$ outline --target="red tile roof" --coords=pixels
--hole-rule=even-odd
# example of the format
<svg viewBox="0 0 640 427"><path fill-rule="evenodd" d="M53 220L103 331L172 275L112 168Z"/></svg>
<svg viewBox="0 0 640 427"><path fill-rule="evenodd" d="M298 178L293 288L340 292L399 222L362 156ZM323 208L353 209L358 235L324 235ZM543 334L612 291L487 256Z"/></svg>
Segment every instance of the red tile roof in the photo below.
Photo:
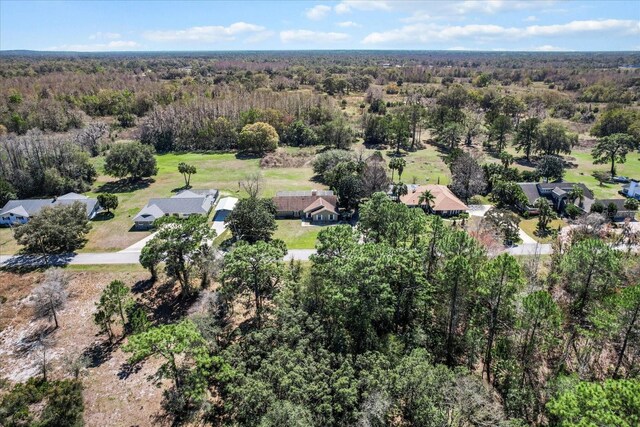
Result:
<svg viewBox="0 0 640 427"><path fill-rule="evenodd" d="M409 206L418 206L420 196L427 190L433 194L435 200L433 201L432 205L433 211L464 211L468 210L468 206L466 205L459 199L444 185L428 184L429 185L414 186L416 187L408 186L409 193L400 198L401 202ZM424 201L423 205L427 203Z"/></svg>

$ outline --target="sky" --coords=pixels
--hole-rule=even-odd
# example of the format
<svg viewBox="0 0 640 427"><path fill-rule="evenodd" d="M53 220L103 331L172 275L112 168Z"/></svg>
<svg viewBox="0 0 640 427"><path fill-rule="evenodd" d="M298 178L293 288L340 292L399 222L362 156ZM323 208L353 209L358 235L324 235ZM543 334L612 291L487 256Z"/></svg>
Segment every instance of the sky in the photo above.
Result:
<svg viewBox="0 0 640 427"><path fill-rule="evenodd" d="M640 51L640 1L498 0L472 1L407 1L403 0L371 1L348 0L337 1L36 1L0 0L0 50L24 49L58 51L212 51L245 50L368 49L523 51Z"/></svg>

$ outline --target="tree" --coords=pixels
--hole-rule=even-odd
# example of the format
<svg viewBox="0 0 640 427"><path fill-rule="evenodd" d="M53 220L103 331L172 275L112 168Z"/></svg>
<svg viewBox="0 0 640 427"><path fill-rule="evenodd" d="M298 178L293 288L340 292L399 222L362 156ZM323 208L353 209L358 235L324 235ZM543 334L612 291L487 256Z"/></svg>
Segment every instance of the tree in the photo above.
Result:
<svg viewBox="0 0 640 427"><path fill-rule="evenodd" d="M634 379L627 380L606 380L602 383L582 381L560 392L547 403L547 409L552 416L553 424L562 427L585 426L607 426L630 427L640 425L640 403L637 398L640 393L640 380Z"/></svg>
<svg viewBox="0 0 640 427"><path fill-rule="evenodd" d="M102 209L106 209L108 213L117 208L119 203L118 197L114 194L108 193L98 194L97 199L98 203Z"/></svg>
<svg viewBox="0 0 640 427"><path fill-rule="evenodd" d="M514 160L514 156L505 151L501 151L498 156L504 169L507 169L513 164Z"/></svg>
<svg viewBox="0 0 640 427"><path fill-rule="evenodd" d="M498 152L502 152L506 148L507 144L507 139L509 135L512 131L512 125L511 121L507 116L503 115L499 115L492 121L489 130L489 141L495 143L495 150Z"/></svg>
<svg viewBox="0 0 640 427"><path fill-rule="evenodd" d="M519 226L520 220L519 216L508 210L492 208L485 214L484 219L497 228L502 233L505 243L509 245L518 240L519 238Z"/></svg>
<svg viewBox="0 0 640 427"><path fill-rule="evenodd" d="M562 123L554 121L546 121L539 127L538 134L538 138L536 142L536 151L548 156L549 155L559 155L563 153L569 154L573 146L578 143L578 138L577 134L569 133L566 128Z"/></svg>
<svg viewBox="0 0 640 427"><path fill-rule="evenodd" d="M594 164L604 164L609 163L611 166L610 171L612 179L616 174L616 163L624 163L626 160L626 155L637 147L637 143L631 135L621 133L617 133L600 138L592 151L592 155L594 159Z"/></svg>
<svg viewBox="0 0 640 427"><path fill-rule="evenodd" d="M597 180L600 186L603 186L603 183L608 181L611 179L611 175L607 172L603 171L593 171L591 175Z"/></svg>
<svg viewBox="0 0 640 427"><path fill-rule="evenodd" d="M347 122L342 118L337 118L322 125L319 130L317 140L324 144L327 147L332 147L336 149L347 150L349 149L354 140L353 131Z"/></svg>
<svg viewBox="0 0 640 427"><path fill-rule="evenodd" d="M457 148L460 143L465 131L463 125L457 122L452 122L447 123L443 126L436 129L436 140L440 143L445 145L450 152Z"/></svg>
<svg viewBox="0 0 640 427"><path fill-rule="evenodd" d="M225 257L224 266L222 274L223 294L233 299L237 296L249 295L249 299L253 298L254 312L256 323L260 328L265 301L270 300L278 290L284 278L284 267L281 261L286 254L286 249L282 241L269 242L259 241L254 244L240 243L230 252Z"/></svg>
<svg viewBox="0 0 640 427"><path fill-rule="evenodd" d="M192 407L202 401L207 389L207 377L211 375L214 364L222 365L222 361L218 358L210 355L206 342L193 322L189 320L184 320L179 323L161 325L130 337L128 341L122 348L124 352L131 353L129 363L136 364L150 357L158 357L164 362L157 371L155 378L158 384L165 378L172 379L176 398L181 404L179 410L183 411ZM171 396L170 391L165 393L166 398Z"/></svg>
<svg viewBox="0 0 640 427"><path fill-rule="evenodd" d="M564 161L559 156L551 155L544 155L538 162L536 166L536 174L543 178L547 181L552 180L556 181L562 180L564 173Z"/></svg>
<svg viewBox="0 0 640 427"><path fill-rule="evenodd" d="M384 166L384 162L374 161L366 161L362 174L362 182L363 196L368 197L377 192L384 191L388 191L390 181L386 171L386 167Z"/></svg>
<svg viewBox="0 0 640 427"><path fill-rule="evenodd" d="M100 140L104 134L108 131L108 125L104 123L95 123L89 125L78 133L76 136L76 141L95 158L100 152Z"/></svg>
<svg viewBox="0 0 640 427"><path fill-rule="evenodd" d="M432 213L433 209L433 205L435 202L435 197L431 191L430 190L426 190L420 194L418 201L419 206L425 205L427 212Z"/></svg>
<svg viewBox="0 0 640 427"><path fill-rule="evenodd" d="M410 134L410 125L408 119L404 113L398 113L393 116L389 124L390 138L395 145L396 149L396 156L400 155L400 148L405 147L408 141Z"/></svg>
<svg viewBox="0 0 640 427"><path fill-rule="evenodd" d="M624 204L624 208L630 210L635 211L639 209L640 203L637 199L633 198L626 198Z"/></svg>
<svg viewBox="0 0 640 427"><path fill-rule="evenodd" d="M227 217L225 221L233 236L237 240L243 240L252 243L259 241L269 241L277 228L275 219L276 207L271 199L260 199L256 197L250 197L245 199L241 199L236 205L234 209Z"/></svg>
<svg viewBox="0 0 640 427"><path fill-rule="evenodd" d="M268 152L271 152L276 150L278 146L279 137L275 128L270 124L262 122L256 122L256 123L245 125L242 129L239 135L239 146L240 150L256 154L261 156Z"/></svg>
<svg viewBox="0 0 640 427"><path fill-rule="evenodd" d="M86 242L85 235L92 229L88 219L85 205L77 201L70 205L60 205L52 207L45 207L37 214L30 218L29 222L18 226L14 228L14 237L19 244L24 246L25 251L31 253L49 254L71 252L82 247Z"/></svg>
<svg viewBox="0 0 640 427"><path fill-rule="evenodd" d="M136 142L130 142L126 143L120 143L113 145L105 158L104 169L106 174L119 178L123 178L128 176L135 180L156 175L158 171L153 147Z"/></svg>
<svg viewBox="0 0 640 427"><path fill-rule="evenodd" d="M451 165L452 180L451 187L453 192L467 203L472 196L482 193L486 188L487 184L485 179L484 172L476 159L466 152L460 155Z"/></svg>
<svg viewBox="0 0 640 427"><path fill-rule="evenodd" d="M190 183L191 175L196 174L197 170L195 166L187 164L183 162L178 163L178 170L183 176L185 183L185 188L190 188Z"/></svg>
<svg viewBox="0 0 640 427"><path fill-rule="evenodd" d="M159 260L164 261L166 274L179 282L185 295L189 296L192 292L191 277L193 270L199 267L201 246L209 244L209 240L215 238L215 231L210 228L206 217L199 215L194 215L184 219L180 219L173 217L162 217L155 222L158 231L152 239L146 243L147 251L143 247L144 257L141 253L141 261L148 267L155 268L155 262ZM151 250L155 251L155 256L150 254Z"/></svg>
<svg viewBox="0 0 640 427"><path fill-rule="evenodd" d="M493 184L492 191L489 198L495 203L498 208L509 207L513 209L519 208L527 204L528 200L521 187L516 182L510 181L498 181Z"/></svg>
<svg viewBox="0 0 640 427"><path fill-rule="evenodd" d="M481 275L481 284L479 290L481 311L486 320L486 340L484 352L484 370L486 374L487 382L491 383L492 367L494 344L499 335L504 332L505 326L512 322L515 314L515 294L525 285L520 265L512 255L502 254L484 265Z"/></svg>
<svg viewBox="0 0 640 427"><path fill-rule="evenodd" d="M37 318L41 318L46 317L54 320L55 328L59 327L57 312L65 306L68 296L67 288L69 283L69 278L61 268L47 270L42 282L33 292L31 297L33 301L34 313Z"/></svg>
<svg viewBox="0 0 640 427"><path fill-rule="evenodd" d="M538 217L537 228L538 232L542 234L546 234L548 230L548 225L552 220L556 218L556 214L548 200L544 197L540 197L534 202L534 206L538 211Z"/></svg>
<svg viewBox="0 0 640 427"><path fill-rule="evenodd" d="M101 332L107 334L110 341L115 336L112 327L114 320L114 316L119 316L123 330L127 322L125 316L133 302L130 296L130 290L124 283L118 280L114 280L104 289L99 301L96 304L96 311L93 316L96 324L101 328Z"/></svg>
<svg viewBox="0 0 640 427"><path fill-rule="evenodd" d="M282 135L282 143L286 145L297 147L303 147L315 145L318 143L319 139L315 131L301 120L296 120L289 125L284 131Z"/></svg>
<svg viewBox="0 0 640 427"><path fill-rule="evenodd" d="M569 341L569 346L575 338L578 328L583 328L588 326L587 318L610 296L620 279L621 267L620 258L613 249L600 239L588 238L572 245L562 259L560 267L565 281L565 286L571 298L570 303L570 310L573 336Z"/></svg>
<svg viewBox="0 0 640 427"><path fill-rule="evenodd" d="M13 199L17 199L17 195L16 191L11 184L4 179L0 178L0 206L4 206L8 201Z"/></svg>
<svg viewBox="0 0 640 427"><path fill-rule="evenodd" d="M583 205L585 195L584 194L584 188L578 185L573 185L573 186L568 195L568 199L570 202L575 204L575 202L577 199L581 208Z"/></svg>
<svg viewBox="0 0 640 427"><path fill-rule="evenodd" d="M538 137L538 132L540 121L538 118L532 117L534 118L529 118L520 123L515 137L514 144L518 152L523 151L528 162L530 162L530 157L531 153L535 147Z"/></svg>
<svg viewBox="0 0 640 427"><path fill-rule="evenodd" d="M406 160L402 158L398 157L395 157L390 160L389 164L389 168L390 168L392 172L392 176L391 181L394 182L394 173L397 169L399 177L399 180L401 180L401 176L406 166Z"/></svg>
<svg viewBox="0 0 640 427"><path fill-rule="evenodd" d="M339 206L344 209L349 210L355 209L359 204L361 199L364 195L363 183L361 178L354 174L345 174L339 177L338 181L333 184L332 188L334 188L338 199Z"/></svg>
<svg viewBox="0 0 640 427"><path fill-rule="evenodd" d="M157 269L158 265L162 262L163 255L160 251L162 244L163 243L158 240L151 239L146 243L142 249L140 254L139 261L143 268L148 269L151 274L151 279L154 283L157 279Z"/></svg>
<svg viewBox="0 0 640 427"><path fill-rule="evenodd" d="M600 116L590 131L591 135L601 138L620 133L631 134L631 129L634 123L637 123L640 117L635 110L618 108L615 107L606 109Z"/></svg>
<svg viewBox="0 0 640 427"><path fill-rule="evenodd" d="M400 201L401 197L408 194L408 190L407 185L401 182L399 182L393 185L392 194L396 201Z"/></svg>
<svg viewBox="0 0 640 427"><path fill-rule="evenodd" d="M626 356L627 351L630 347L636 351L638 347L638 338L640 335L640 285L636 284L625 288L620 292L612 297L609 310L613 315L614 328L616 332L614 336L617 338L617 353L616 363L614 368L613 377L617 378Z"/></svg>

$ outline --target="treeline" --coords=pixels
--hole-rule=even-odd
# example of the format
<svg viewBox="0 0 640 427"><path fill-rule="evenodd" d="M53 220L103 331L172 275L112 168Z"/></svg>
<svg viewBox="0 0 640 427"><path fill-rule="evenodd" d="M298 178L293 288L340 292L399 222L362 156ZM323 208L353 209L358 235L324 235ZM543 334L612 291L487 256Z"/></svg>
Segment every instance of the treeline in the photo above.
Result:
<svg viewBox="0 0 640 427"><path fill-rule="evenodd" d="M485 87L491 84L504 86L515 85L525 86L535 82L544 82L550 89L562 91L585 102L614 102L631 103L639 98L640 79L634 69L620 69L616 67L638 64L637 54L511 54L426 52L422 53L341 52L329 55L321 53L256 53L251 54L169 55L128 55L28 56L4 54L0 72L3 83L0 93L0 123L11 132L23 133L34 127L44 130L61 131L81 127L85 120L82 112L91 117L115 117L119 126L129 127L153 108L196 99L200 101L223 97L227 94L251 93L262 89L277 92L287 92L308 89L333 96L366 91L372 84L401 86L405 83L461 83Z"/></svg>
<svg viewBox="0 0 640 427"><path fill-rule="evenodd" d="M0 197L4 200L17 197L26 198L38 196L54 196L63 194L67 192L87 192L97 177L97 172L91 162L87 153L77 141L68 136L45 134L37 130L32 130L23 136L8 135L0 139L0 193Z"/></svg>

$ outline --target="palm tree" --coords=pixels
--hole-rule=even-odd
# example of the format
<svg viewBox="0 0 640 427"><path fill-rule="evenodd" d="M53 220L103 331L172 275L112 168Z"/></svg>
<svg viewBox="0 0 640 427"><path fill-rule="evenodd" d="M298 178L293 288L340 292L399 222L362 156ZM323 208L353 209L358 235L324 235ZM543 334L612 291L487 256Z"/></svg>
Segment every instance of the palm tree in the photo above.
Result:
<svg viewBox="0 0 640 427"><path fill-rule="evenodd" d="M401 176L406 165L406 161L405 160L401 158L396 157L392 159L391 159L389 163L389 167L392 171L392 183L394 179L394 174L395 170L398 170L399 180L401 179Z"/></svg>
<svg viewBox="0 0 640 427"><path fill-rule="evenodd" d="M435 198L433 194L430 190L425 190L419 197L418 201L419 205L421 205L426 204L426 208L429 213L432 213L432 209L433 209L432 205L435 201Z"/></svg>
<svg viewBox="0 0 640 427"><path fill-rule="evenodd" d="M399 183L394 185L393 188L393 194L397 201L399 202L401 197L404 195L408 194L408 189L407 187L404 183L400 182Z"/></svg>
<svg viewBox="0 0 640 427"><path fill-rule="evenodd" d="M574 185L571 191L569 192L568 197L571 202L571 203L575 203L576 200L579 200L579 206L581 207L583 206L584 196L584 190L583 188L578 186L579 185Z"/></svg>

